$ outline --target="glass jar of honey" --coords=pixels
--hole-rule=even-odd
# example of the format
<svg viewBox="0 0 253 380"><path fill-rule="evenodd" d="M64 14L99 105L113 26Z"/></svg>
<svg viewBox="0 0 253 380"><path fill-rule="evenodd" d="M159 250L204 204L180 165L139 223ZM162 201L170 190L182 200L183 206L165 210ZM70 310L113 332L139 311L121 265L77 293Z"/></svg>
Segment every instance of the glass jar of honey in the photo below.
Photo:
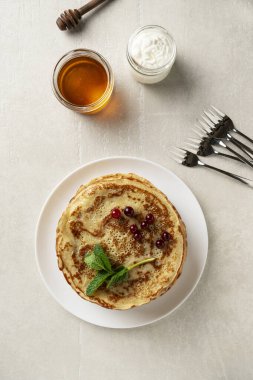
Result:
<svg viewBox="0 0 253 380"><path fill-rule="evenodd" d="M114 77L110 66L106 59L96 52L88 49L77 49L69 52L62 57L56 64L53 74L53 90L56 97L62 104L70 109L80 113L87 114L95 113L103 109L111 97L114 85Z"/></svg>

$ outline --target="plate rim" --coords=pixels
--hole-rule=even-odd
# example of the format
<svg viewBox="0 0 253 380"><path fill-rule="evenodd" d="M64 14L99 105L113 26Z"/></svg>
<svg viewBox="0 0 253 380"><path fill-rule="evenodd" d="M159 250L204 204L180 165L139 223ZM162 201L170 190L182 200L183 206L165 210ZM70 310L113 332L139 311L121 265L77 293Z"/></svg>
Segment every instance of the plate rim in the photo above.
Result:
<svg viewBox="0 0 253 380"><path fill-rule="evenodd" d="M189 186L179 177L172 171L166 167L160 164L148 159L140 157L123 155L124 156L116 156L109 156L95 160L90 161L84 164L79 166L61 179L53 188L42 205L36 225L35 230L35 258L37 269L44 284L49 293L53 298L64 310L78 318L79 320L99 327L115 329L131 329L143 327L157 322L170 315L176 311L183 303L187 301L194 291L199 283L206 266L209 249L209 238L206 220L201 205ZM199 207L204 223L206 239L206 253L203 265L199 274L193 286L189 292L173 309L150 321L141 323L135 326L125 326L119 327L115 326L106 326L100 323L88 321L79 316L75 311L70 310L61 303L49 286L44 276L40 267L38 255L38 237L40 224L44 213L48 203L55 192L62 184L79 171L89 166L99 163L116 159L125 160L140 161L157 167L168 172L185 186L186 186L197 203Z"/></svg>

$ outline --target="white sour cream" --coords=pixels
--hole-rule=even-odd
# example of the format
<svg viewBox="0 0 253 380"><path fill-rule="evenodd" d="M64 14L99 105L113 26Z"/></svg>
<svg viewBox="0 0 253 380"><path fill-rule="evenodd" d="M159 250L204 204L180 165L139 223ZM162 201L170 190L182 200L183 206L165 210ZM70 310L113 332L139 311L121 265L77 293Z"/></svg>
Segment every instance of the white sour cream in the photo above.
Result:
<svg viewBox="0 0 253 380"><path fill-rule="evenodd" d="M165 65L169 60L172 54L172 47L170 42L166 35L162 32L158 30L153 31L151 30L145 30L137 36L133 41L132 48L132 56L136 63L144 68L151 69L156 69L161 67Z"/></svg>
<svg viewBox="0 0 253 380"><path fill-rule="evenodd" d="M132 36L129 41L127 54L130 65L135 78L142 83L155 83L164 79L168 74L175 60L176 54L176 46L172 37L164 28L157 26L145 26L145 27L138 29Z"/></svg>

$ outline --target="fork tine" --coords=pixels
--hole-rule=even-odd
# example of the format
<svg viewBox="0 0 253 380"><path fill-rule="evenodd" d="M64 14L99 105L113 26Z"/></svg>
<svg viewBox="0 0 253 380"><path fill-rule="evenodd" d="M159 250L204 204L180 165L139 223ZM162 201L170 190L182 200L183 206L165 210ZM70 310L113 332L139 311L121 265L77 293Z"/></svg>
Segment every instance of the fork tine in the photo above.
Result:
<svg viewBox="0 0 253 380"><path fill-rule="evenodd" d="M185 146L188 146L195 147L196 145L189 142L185 142ZM187 149L188 149L188 148L187 147Z"/></svg>
<svg viewBox="0 0 253 380"><path fill-rule="evenodd" d="M200 120L197 120L197 123L195 123L195 127L198 127L202 132L206 133L207 131L208 126L203 123L200 122Z"/></svg>
<svg viewBox="0 0 253 380"><path fill-rule="evenodd" d="M183 160L184 160L184 156L176 152L173 152L171 149L169 152L169 156L175 161L180 164L182 164Z"/></svg>
<svg viewBox="0 0 253 380"><path fill-rule="evenodd" d="M211 130L210 126L206 124L201 120L199 118L198 122L201 124L202 128L203 130L204 128L204 131L209 133Z"/></svg>
<svg viewBox="0 0 253 380"><path fill-rule="evenodd" d="M200 125L196 123L194 124L195 128L196 128L202 132L204 132L205 134L206 130L204 127L205 126Z"/></svg>
<svg viewBox="0 0 253 380"><path fill-rule="evenodd" d="M187 144L187 151L191 152L195 154L197 153L198 149L198 147L193 146L190 144L189 143L185 143L186 146Z"/></svg>
<svg viewBox="0 0 253 380"><path fill-rule="evenodd" d="M190 152L191 153L196 154L196 152L192 150L194 149L190 148L187 148L186 146L186 154Z"/></svg>
<svg viewBox="0 0 253 380"><path fill-rule="evenodd" d="M182 163L183 159L180 158L176 156L175 155L172 151L169 151L169 155L171 159L172 159L176 162L178 163Z"/></svg>
<svg viewBox="0 0 253 380"><path fill-rule="evenodd" d="M174 156L178 158L183 159L184 157L184 155L180 155L179 153L174 153Z"/></svg>
<svg viewBox="0 0 253 380"><path fill-rule="evenodd" d="M223 117L226 115L223 113L215 107L212 105L211 106L216 112L216 113L222 117Z"/></svg>
<svg viewBox="0 0 253 380"><path fill-rule="evenodd" d="M222 117L214 113L213 110L210 109L207 111L217 119L217 123L218 122L222 120Z"/></svg>
<svg viewBox="0 0 253 380"><path fill-rule="evenodd" d="M174 147L173 147L169 150L174 154L179 154L179 152L182 156L182 154L181 150L180 152L178 148Z"/></svg>
<svg viewBox="0 0 253 380"><path fill-rule="evenodd" d="M208 125L212 130L214 128L214 124L207 118L205 117L207 116L201 115L201 118L206 122L204 123L208 124Z"/></svg>
<svg viewBox="0 0 253 380"><path fill-rule="evenodd" d="M182 164L182 160L173 159L176 160L174 161L180 164Z"/></svg>
<svg viewBox="0 0 253 380"><path fill-rule="evenodd" d="M186 142L185 145L195 148L198 148L198 144L194 144L190 142Z"/></svg>
<svg viewBox="0 0 253 380"><path fill-rule="evenodd" d="M198 144L202 141L196 138L190 138L190 137L187 139Z"/></svg>
<svg viewBox="0 0 253 380"><path fill-rule="evenodd" d="M172 156L171 157L172 159L179 164L182 164L182 160L176 158Z"/></svg>
<svg viewBox="0 0 253 380"><path fill-rule="evenodd" d="M173 155L179 157L179 158L183 158L184 156L184 152L180 152L182 151L178 149L180 148L172 147L170 151ZM172 150L173 148L174 150L174 151Z"/></svg>
<svg viewBox="0 0 253 380"><path fill-rule="evenodd" d="M218 121L218 119L209 113L210 112L204 111L205 114L215 125Z"/></svg>
<svg viewBox="0 0 253 380"><path fill-rule="evenodd" d="M186 150L182 148L179 147L175 147L177 150L182 151L185 153L186 153Z"/></svg>
<svg viewBox="0 0 253 380"><path fill-rule="evenodd" d="M190 145L198 147L199 145L199 141L194 141L196 140L192 139L189 137L187 140L187 144L192 144Z"/></svg>
<svg viewBox="0 0 253 380"><path fill-rule="evenodd" d="M177 162L181 162L179 163L183 162L184 158L179 157L172 154L170 154L170 157L176 161Z"/></svg>
<svg viewBox="0 0 253 380"><path fill-rule="evenodd" d="M192 129L192 131L196 134L202 139L204 136L203 132L202 135L198 130Z"/></svg>

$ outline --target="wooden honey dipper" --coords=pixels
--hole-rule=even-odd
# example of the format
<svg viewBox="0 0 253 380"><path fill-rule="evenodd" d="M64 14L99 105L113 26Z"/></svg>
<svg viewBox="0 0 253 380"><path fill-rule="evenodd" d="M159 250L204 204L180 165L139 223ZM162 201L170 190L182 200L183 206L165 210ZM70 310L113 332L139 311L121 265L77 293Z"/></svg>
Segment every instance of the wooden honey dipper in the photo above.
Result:
<svg viewBox="0 0 253 380"><path fill-rule="evenodd" d="M64 31L63 30L75 28L78 24L82 16L96 7L106 1L107 0L92 0L80 8L78 9L68 10L64 11L56 21L56 23L60 30Z"/></svg>

